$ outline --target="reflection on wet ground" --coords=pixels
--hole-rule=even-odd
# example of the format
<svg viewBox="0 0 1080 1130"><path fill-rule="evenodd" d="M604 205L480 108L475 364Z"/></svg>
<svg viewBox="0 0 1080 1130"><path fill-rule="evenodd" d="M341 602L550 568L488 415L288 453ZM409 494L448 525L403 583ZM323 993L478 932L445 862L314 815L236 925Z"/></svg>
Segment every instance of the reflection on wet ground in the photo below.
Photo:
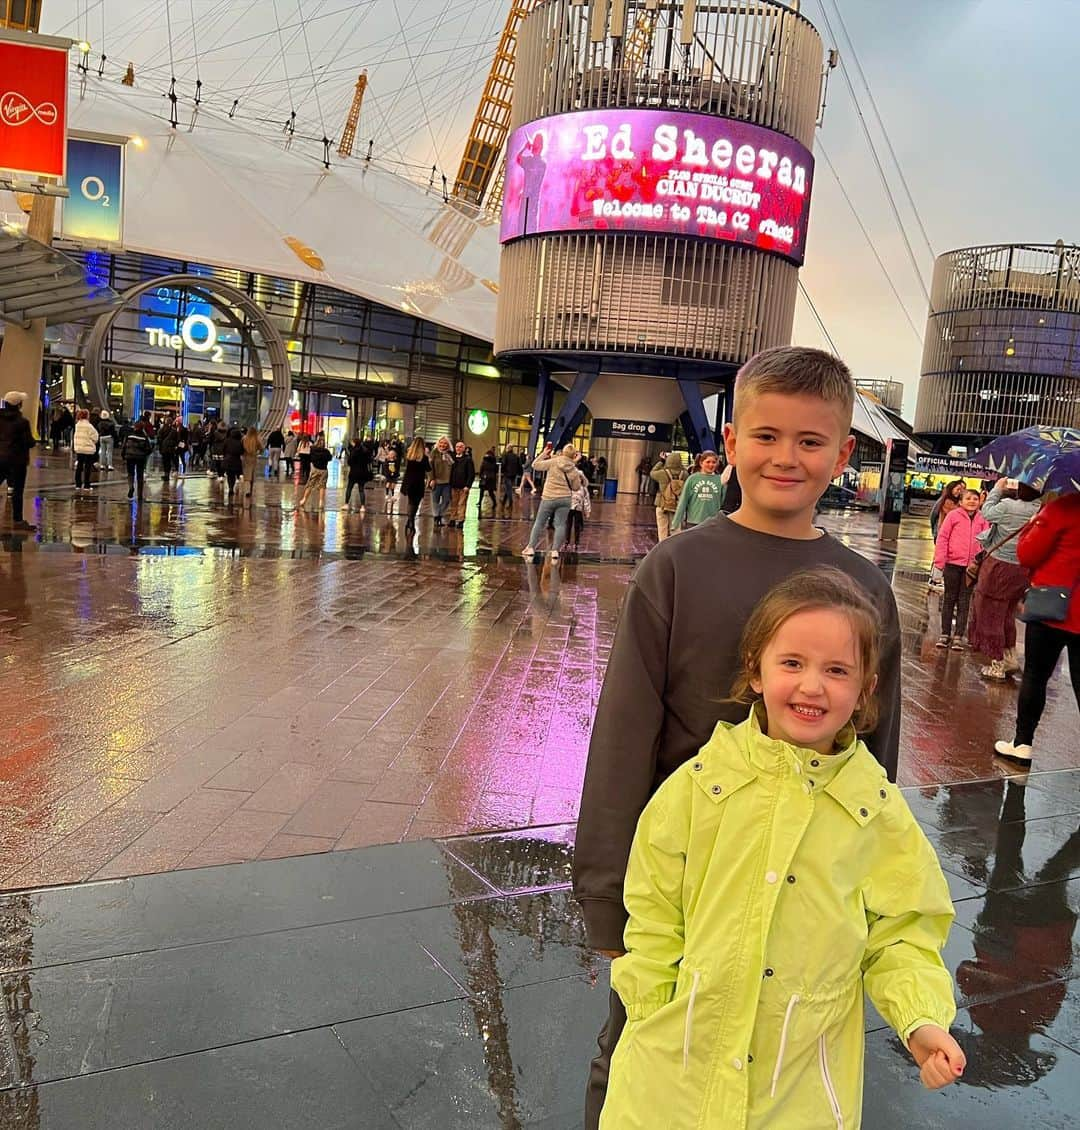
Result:
<svg viewBox="0 0 1080 1130"><path fill-rule="evenodd" d="M607 1005L608 964L585 948L582 922L567 886L573 827L559 825L506 834L455 838L183 871L2 896L0 1124L6 1130L94 1130L119 1127L264 1129L268 1126L475 1128L578 1127L586 1066ZM910 1127L1074 1127L1080 1100L1080 772L1065 770L1026 784L1018 778L907 791L947 868L969 883L945 956L957 979L960 1013L955 1030L970 1060L964 1081L940 1094L924 1093L909 1057L871 1008L867 1016L868 1050L864 1124L877 1130ZM960 827L969 835L964 850L947 846Z"/></svg>

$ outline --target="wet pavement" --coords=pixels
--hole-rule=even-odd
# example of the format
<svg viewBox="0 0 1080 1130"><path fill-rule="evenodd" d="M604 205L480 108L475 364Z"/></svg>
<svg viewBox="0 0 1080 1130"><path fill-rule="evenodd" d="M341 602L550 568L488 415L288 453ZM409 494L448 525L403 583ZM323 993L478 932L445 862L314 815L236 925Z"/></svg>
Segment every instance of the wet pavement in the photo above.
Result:
<svg viewBox="0 0 1080 1130"><path fill-rule="evenodd" d="M529 531L525 516L476 519L474 499L464 531L435 531L424 515L410 544L401 517L380 512L296 515L296 486L260 483L251 509L228 508L204 474L165 489L151 476L147 502L133 507L118 480L75 498L62 457L34 470L33 537L0 535L0 693L6 706L0 777L0 949L5 1008L0 1018L0 1128L579 1126L584 1071L607 1006L607 964L585 950L578 910L567 894L574 822L591 720L621 600L634 561L653 544L652 510L629 501L596 505L578 553L526 566L517 554ZM898 596L904 636L905 709L899 777L943 860L959 915L947 952L963 1007L956 1028L973 1064L963 1085L930 1096L881 1020L869 1013L866 1127L1080 1126L1080 1006L1076 920L1080 902L1080 746L1075 705L1063 670L1054 678L1030 776L992 758L993 738L1010 735L1017 685L984 683L976 656L935 650L936 600L925 591L931 549L924 519L905 520L900 541L883 550L867 516L824 515L822 524L885 569Z"/></svg>
<svg viewBox="0 0 1080 1130"><path fill-rule="evenodd" d="M138 877L1 896L0 966L5 1005L0 1043L0 1126L10 1130L182 1127L458 1128L579 1127L586 1066L607 1006L608 965L586 948L580 915L568 892L573 828L562 825L511 833L424 841ZM970 1061L964 1081L942 1093L926 1094L908 1056L872 1009L868 1009L866 1127L1075 1127L1080 1102L1080 771L1061 771L1005 780L908 790L909 798L957 885L957 921L944 956L957 977L960 1013L954 1030Z"/></svg>

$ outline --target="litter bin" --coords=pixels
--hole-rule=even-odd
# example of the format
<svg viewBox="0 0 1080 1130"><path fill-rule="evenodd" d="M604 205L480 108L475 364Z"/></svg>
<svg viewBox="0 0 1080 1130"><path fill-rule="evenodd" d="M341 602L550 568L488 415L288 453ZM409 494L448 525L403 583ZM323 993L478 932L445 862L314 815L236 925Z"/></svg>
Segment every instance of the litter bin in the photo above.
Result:
<svg viewBox="0 0 1080 1130"><path fill-rule="evenodd" d="M607 478L604 485L603 498L605 502L613 502L617 500L618 486L618 480L615 478Z"/></svg>

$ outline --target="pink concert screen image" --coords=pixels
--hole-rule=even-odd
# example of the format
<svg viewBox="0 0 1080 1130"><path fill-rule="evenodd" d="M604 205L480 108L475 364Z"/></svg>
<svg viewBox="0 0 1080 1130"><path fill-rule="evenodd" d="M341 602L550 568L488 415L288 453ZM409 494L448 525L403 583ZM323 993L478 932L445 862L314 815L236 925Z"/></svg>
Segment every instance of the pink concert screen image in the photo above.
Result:
<svg viewBox="0 0 1080 1130"><path fill-rule="evenodd" d="M645 109L607 109L569 113L536 120L515 130L509 139L500 238L503 243L533 234L582 231L656 232L733 241L780 254L797 263L803 262L814 164L811 151L787 136L748 123L694 113Z"/></svg>

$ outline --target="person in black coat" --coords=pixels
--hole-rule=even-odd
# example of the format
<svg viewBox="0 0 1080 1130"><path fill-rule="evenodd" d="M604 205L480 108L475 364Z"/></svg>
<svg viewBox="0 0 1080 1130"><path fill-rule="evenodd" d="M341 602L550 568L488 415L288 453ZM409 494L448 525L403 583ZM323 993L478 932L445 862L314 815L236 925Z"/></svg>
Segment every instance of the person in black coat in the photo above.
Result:
<svg viewBox="0 0 1080 1130"><path fill-rule="evenodd" d="M454 462L450 474L450 482L452 498L450 527L463 528L468 494L476 478L476 468L471 454L463 442L459 441L455 444Z"/></svg>
<svg viewBox="0 0 1080 1130"><path fill-rule="evenodd" d="M357 436L349 448L346 461L349 469L345 500L343 509L349 509L350 501L354 487L359 489L359 510L365 510L365 487L373 479L372 462L372 453L368 444Z"/></svg>
<svg viewBox="0 0 1080 1130"><path fill-rule="evenodd" d="M513 446L508 445L504 450L500 463L502 475L500 498L500 505L505 506L508 512L512 511L514 493L517 482L522 473L523 467L521 458L516 451Z"/></svg>
<svg viewBox="0 0 1080 1130"><path fill-rule="evenodd" d="M128 499L134 498L137 488L139 500L143 499L146 463L152 451L152 445L145 432L145 424L140 419L125 438L121 446L120 454L126 465L128 482Z"/></svg>
<svg viewBox="0 0 1080 1130"><path fill-rule="evenodd" d="M405 530L410 531L415 529L415 520L425 493L427 482L431 474L431 464L427 454L425 442L421 437L416 437L407 452L405 462L401 489L408 501L408 517Z"/></svg>
<svg viewBox="0 0 1080 1130"><path fill-rule="evenodd" d="M496 490L499 474L499 462L496 456L494 448L489 448L482 458L479 470L480 489L478 497L478 517L482 515L482 507L485 494L490 496L493 516L497 513L498 507L496 496Z"/></svg>
<svg viewBox="0 0 1080 1130"><path fill-rule="evenodd" d="M23 510L24 494L30 451L36 444L29 422L22 414L22 405L26 397L24 393L14 390L5 395L3 405L0 409L0 486L5 482L11 487L12 527L18 530L31 531L36 528L24 520Z"/></svg>
<svg viewBox="0 0 1080 1130"><path fill-rule="evenodd" d="M223 467L228 486L228 494L227 500L230 505L233 500L235 485L242 472L244 451L243 442L243 434L239 427L233 427L228 429L223 445Z"/></svg>

